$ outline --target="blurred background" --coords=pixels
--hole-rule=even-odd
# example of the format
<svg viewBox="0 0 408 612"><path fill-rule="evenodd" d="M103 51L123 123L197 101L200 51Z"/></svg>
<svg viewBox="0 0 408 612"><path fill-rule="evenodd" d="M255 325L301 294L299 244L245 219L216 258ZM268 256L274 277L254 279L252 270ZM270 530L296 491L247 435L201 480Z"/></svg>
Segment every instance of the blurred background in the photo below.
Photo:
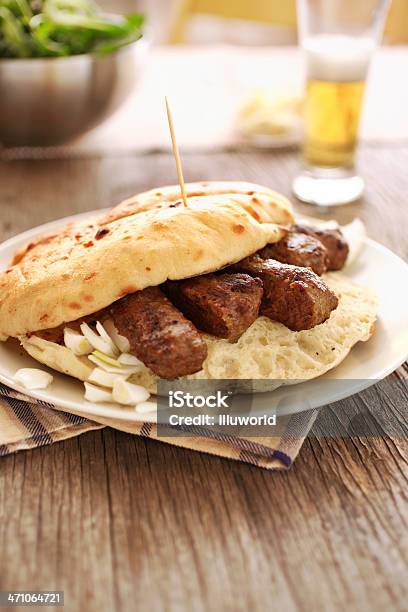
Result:
<svg viewBox="0 0 408 612"><path fill-rule="evenodd" d="M296 30L296 0L133 0L103 0L99 3L108 10L124 13L135 10L140 10L148 15L155 41L162 43L224 43L248 45L295 44L297 39ZM391 6L385 29L384 40L387 44L397 44L408 43L408 0L392 0Z"/></svg>
<svg viewBox="0 0 408 612"><path fill-rule="evenodd" d="M146 15L143 40L135 43L134 57L125 57L125 52L89 62L87 56L55 59L52 70L49 60L39 60L38 77L30 60L0 60L0 89L7 94L0 99L0 143L8 149L37 145L59 145L81 154L118 154L170 149L170 144L163 103L164 95L170 98L180 147L186 150L213 150L245 145L274 148L300 145L302 136L302 107L305 91L305 63L298 45L296 0L103 0L98 0L101 11L123 14L140 12ZM408 81L401 76L408 73L408 0L392 0L386 21L381 51L376 54L369 75L361 124L361 139L375 142L408 140ZM24 136L35 129L32 139Z"/></svg>

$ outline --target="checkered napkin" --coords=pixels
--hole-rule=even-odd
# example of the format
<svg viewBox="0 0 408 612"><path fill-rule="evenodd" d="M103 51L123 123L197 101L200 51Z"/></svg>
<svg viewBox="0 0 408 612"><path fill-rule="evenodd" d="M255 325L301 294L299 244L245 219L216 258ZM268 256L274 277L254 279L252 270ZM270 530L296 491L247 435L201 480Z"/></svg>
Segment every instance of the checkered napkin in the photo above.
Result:
<svg viewBox="0 0 408 612"><path fill-rule="evenodd" d="M155 439L185 448L245 462L268 469L285 469L290 467L297 455L317 415L317 411L313 410L278 419L275 437L267 437L245 438L219 434L204 429L194 430L194 436L165 438L157 436L157 429L155 424L149 422L141 423L133 423L107 418L98 417L96 422L81 416L60 411L48 403L33 399L0 384L0 456L22 450L35 448L70 438L95 429L100 429L106 426L132 434Z"/></svg>

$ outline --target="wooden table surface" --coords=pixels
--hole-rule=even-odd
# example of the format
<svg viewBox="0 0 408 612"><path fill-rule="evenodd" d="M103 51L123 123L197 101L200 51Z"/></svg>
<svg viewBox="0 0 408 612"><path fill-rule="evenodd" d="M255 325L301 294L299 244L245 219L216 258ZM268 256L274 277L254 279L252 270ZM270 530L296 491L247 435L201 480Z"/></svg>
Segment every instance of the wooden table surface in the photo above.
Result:
<svg viewBox="0 0 408 612"><path fill-rule="evenodd" d="M316 432L328 419L339 428L339 437L307 439L292 469L287 473L268 472L251 466L180 449L106 429L50 446L9 456L0 459L0 589L64 589L67 609L90 612L104 610L325 610L407 610L408 585L408 451L406 422L408 401L406 366L364 393L322 410L316 425ZM0 214L1 240L51 219L113 204L136 191L176 180L173 159L164 153L147 156L77 160L21 161L0 164ZM364 202L333 210L339 221L345 222L358 215L366 222L370 235L408 259L408 147L362 149L359 164L368 185ZM267 184L289 195L291 179L298 165L294 153L232 153L183 155L186 179L245 179ZM369 426L373 435L363 436L363 425ZM407 296L407 287L401 287L401 299ZM343 425L346 415L351 424Z"/></svg>

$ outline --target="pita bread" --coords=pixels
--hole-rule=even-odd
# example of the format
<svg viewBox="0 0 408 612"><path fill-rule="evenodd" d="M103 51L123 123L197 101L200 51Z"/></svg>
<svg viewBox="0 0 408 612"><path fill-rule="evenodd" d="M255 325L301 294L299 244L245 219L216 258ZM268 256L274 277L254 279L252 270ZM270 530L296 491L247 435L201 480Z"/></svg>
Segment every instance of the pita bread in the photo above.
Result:
<svg viewBox="0 0 408 612"><path fill-rule="evenodd" d="M293 332L281 324L260 316L235 344L207 335L203 335L208 347L208 356L201 371L186 378L189 379L251 379L259 382L254 384L254 391L269 391L280 385L276 381L295 382L315 378L336 367L346 357L353 346L360 341L367 341L373 333L378 307L378 299L371 290L353 284L338 273L330 273L323 278L339 298L339 305L326 322L311 329L298 332ZM87 358L77 357L64 347L33 336L29 339L24 339L22 344L26 351L40 362L53 368L62 371L82 380L86 379L94 367ZM131 380L148 388L152 393L156 392L158 378L148 368L144 367ZM84 370L84 362L88 362L89 373ZM67 359L67 350L72 356Z"/></svg>
<svg viewBox="0 0 408 612"><path fill-rule="evenodd" d="M0 274L0 338L19 337L31 332L54 327L98 311L124 296L146 287L159 285L168 279L179 279L211 272L250 255L267 244L280 240L286 231L277 224L294 222L290 204L284 197L265 188L248 183L194 183L187 186L188 208L184 207L178 186L165 187L141 194L119 205L107 214L70 225L58 231L34 240L16 254L11 268Z"/></svg>

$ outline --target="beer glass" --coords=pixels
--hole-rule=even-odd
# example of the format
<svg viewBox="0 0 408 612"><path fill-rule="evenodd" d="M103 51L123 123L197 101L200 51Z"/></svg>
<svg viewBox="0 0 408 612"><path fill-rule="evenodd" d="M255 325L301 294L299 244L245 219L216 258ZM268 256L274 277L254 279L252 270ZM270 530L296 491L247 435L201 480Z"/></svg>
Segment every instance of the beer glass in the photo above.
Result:
<svg viewBox="0 0 408 612"><path fill-rule="evenodd" d="M305 109L305 128L303 148L303 171L294 180L293 191L300 200L322 206L330 206L348 203L357 199L363 194L364 182L353 169L360 117L368 68L375 47L381 36L390 0L297 0L299 40L305 57L307 79Z"/></svg>

